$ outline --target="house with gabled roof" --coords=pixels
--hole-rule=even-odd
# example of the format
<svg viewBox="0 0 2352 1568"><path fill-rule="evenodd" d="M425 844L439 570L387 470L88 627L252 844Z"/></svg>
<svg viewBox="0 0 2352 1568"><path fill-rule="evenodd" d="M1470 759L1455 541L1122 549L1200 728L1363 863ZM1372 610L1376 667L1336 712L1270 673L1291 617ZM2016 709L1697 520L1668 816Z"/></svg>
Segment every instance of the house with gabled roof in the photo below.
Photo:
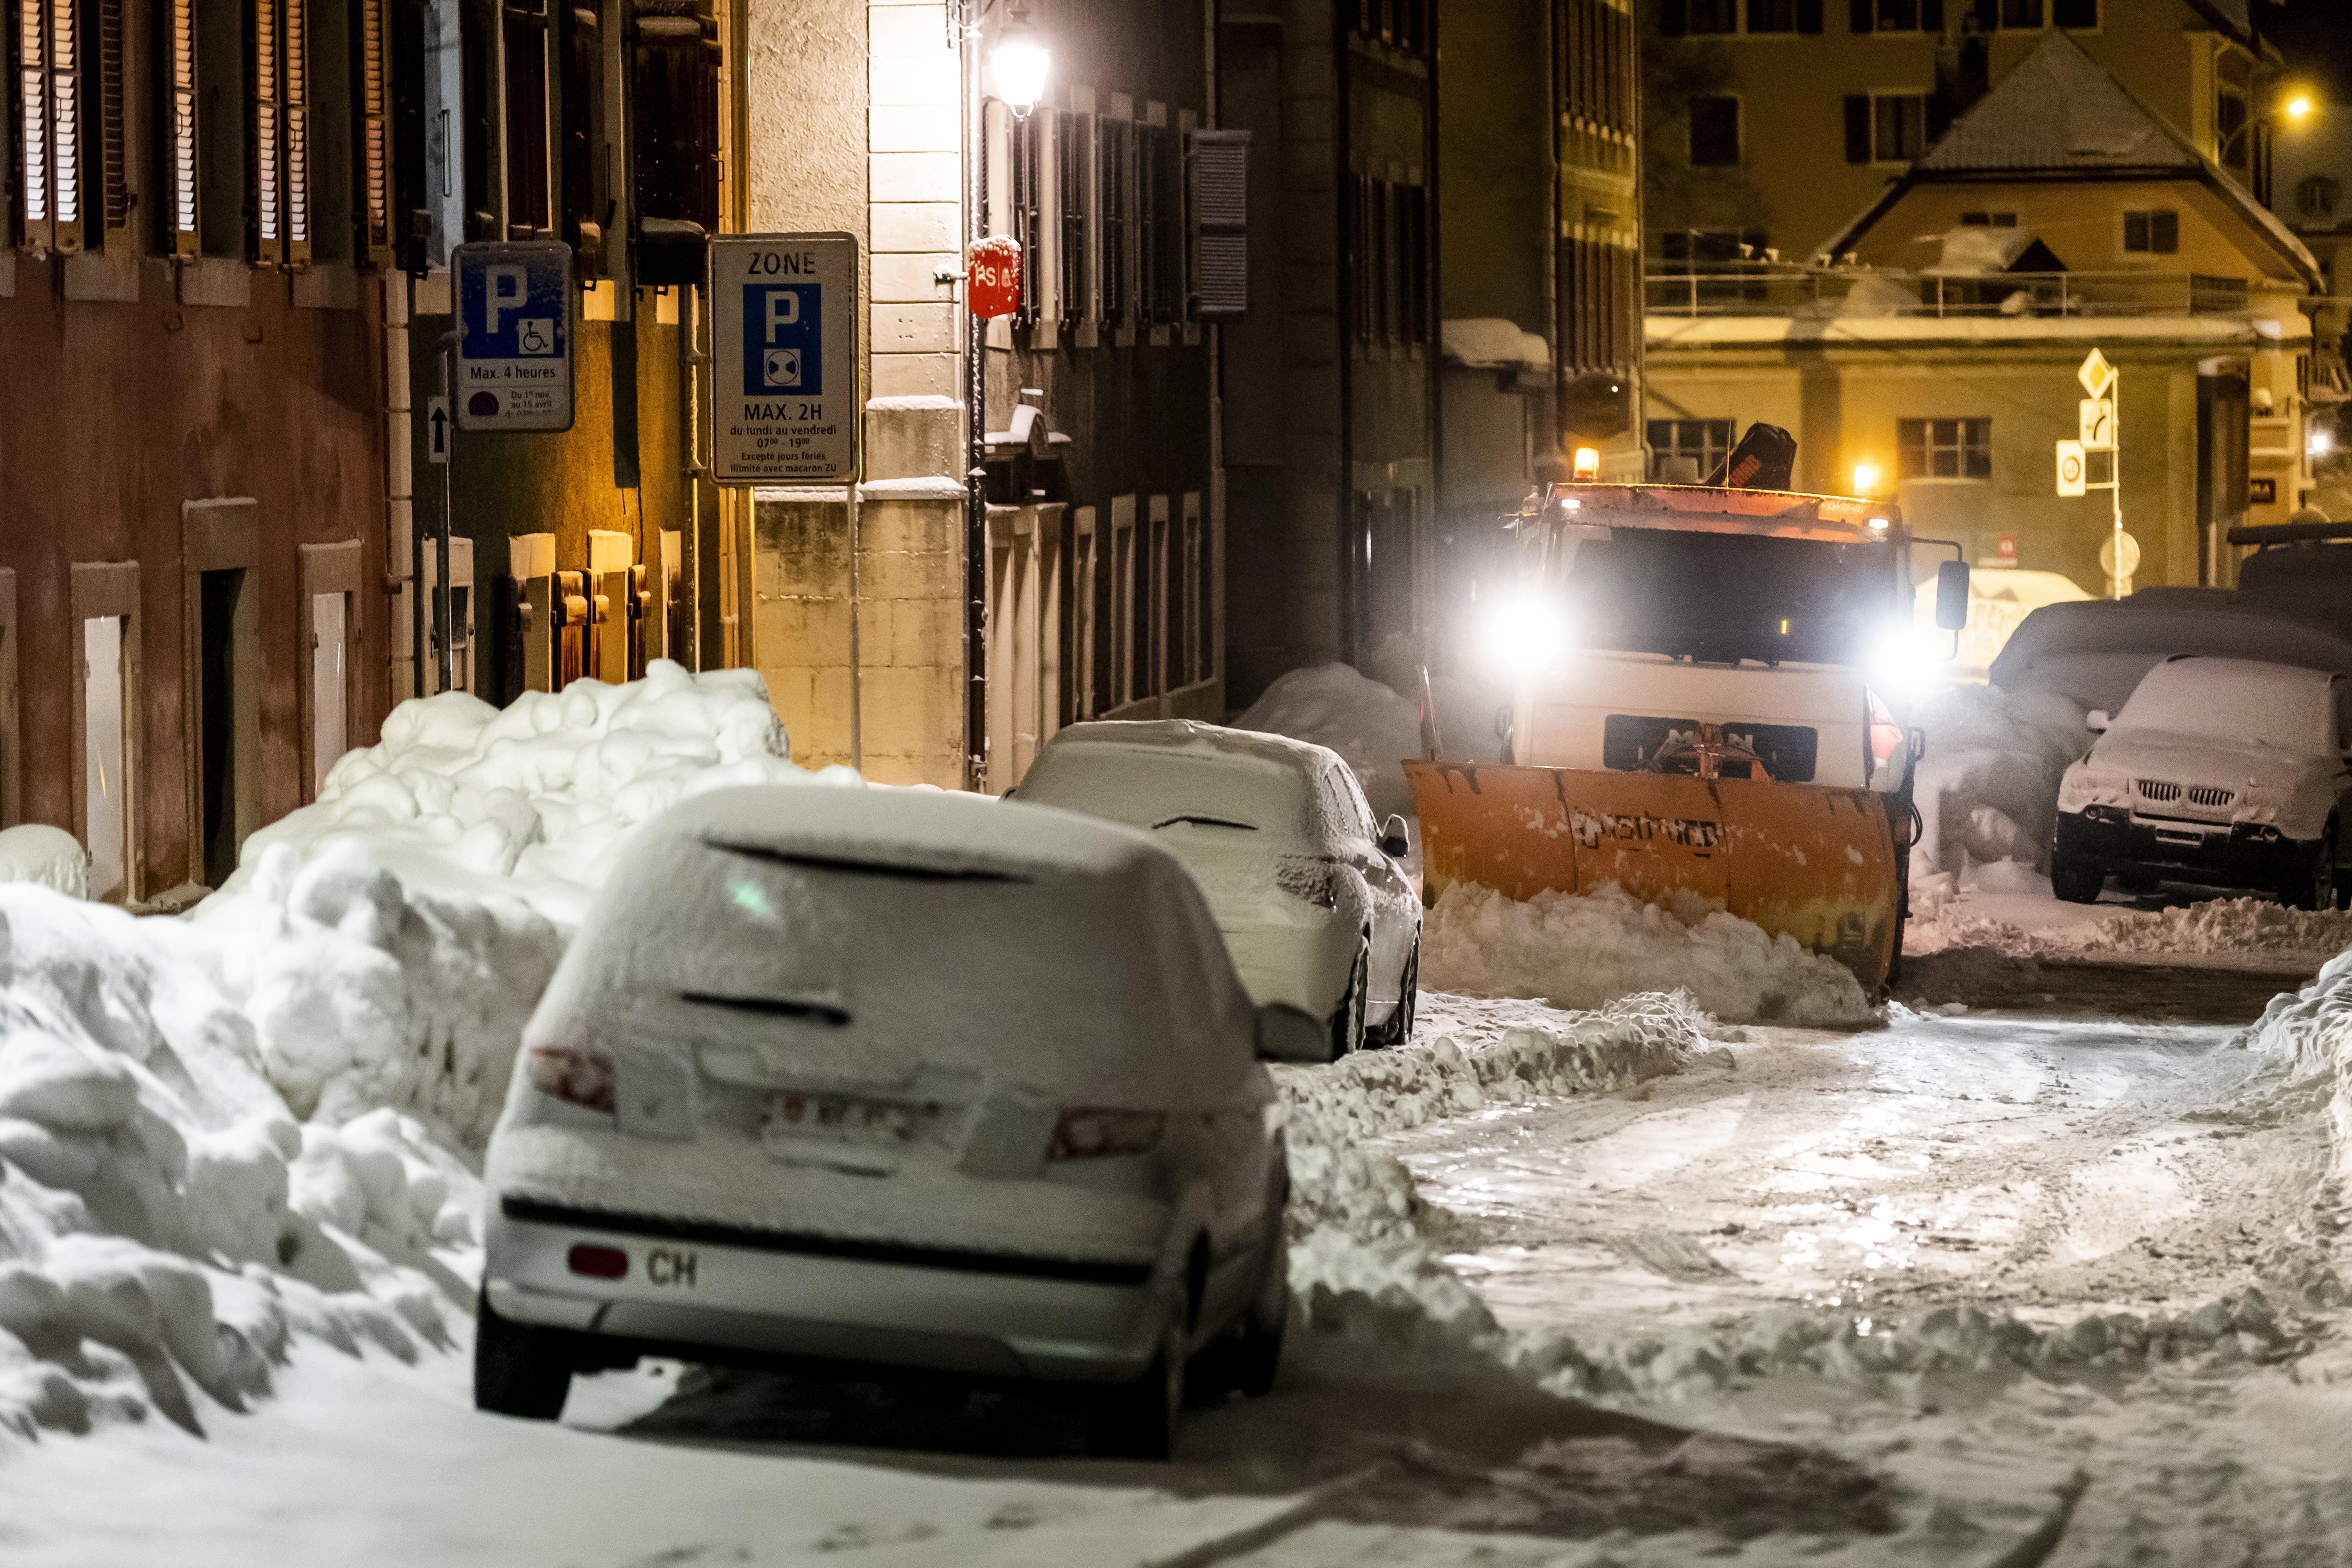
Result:
<svg viewBox="0 0 2352 1568"><path fill-rule="evenodd" d="M2235 580L2231 527L2287 520L2312 485L2302 437L2313 342L2305 305L2325 287L2313 256L2249 191L2063 33L2052 35L1832 237L1813 263L1753 263L1647 279L1648 426L1654 472L1680 472L1756 419L1783 425L1798 436L1801 484L1897 497L1917 532L1959 541L1973 562L2061 572L2095 595L2153 584L2226 584ZM2077 368L2094 348L2119 370L2116 416L2126 557L2120 574L2101 563L2114 523L2105 494L2059 496L2056 443L2083 437ZM2090 479L2105 479L2106 458L2092 457Z"/></svg>

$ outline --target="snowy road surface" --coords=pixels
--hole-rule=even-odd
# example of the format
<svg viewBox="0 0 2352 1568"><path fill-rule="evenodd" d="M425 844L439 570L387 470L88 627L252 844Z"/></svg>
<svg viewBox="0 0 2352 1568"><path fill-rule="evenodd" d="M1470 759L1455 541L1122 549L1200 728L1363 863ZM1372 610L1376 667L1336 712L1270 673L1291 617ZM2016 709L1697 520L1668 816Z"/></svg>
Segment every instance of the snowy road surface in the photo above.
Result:
<svg viewBox="0 0 2352 1568"><path fill-rule="evenodd" d="M160 1419L0 1449L0 1561L12 1564L488 1564L589 1568L707 1563L1423 1565L1552 1568L1695 1562L2063 1565L2352 1561L2352 1386L2329 1264L2339 1217L2325 1094L2236 1040L2292 972L1955 953L1914 960L1907 993L1923 1008L1956 990L1979 1000L1953 1015L1900 1007L1862 1030L1726 1029L1682 1068L1600 1092L1463 1098L1360 1148L1402 1160L1422 1201L1412 1223L1494 1320L1433 1323L1401 1296L1299 1334L1272 1397L1195 1414L1172 1467L1071 1459L1066 1419L1048 1407L899 1391L797 1388L774 1376L654 1369L580 1382L562 1428L475 1415L462 1352L352 1359L307 1341L248 1414L200 1402L201 1442ZM1512 1024L1564 1025L1544 1005L1428 997L1419 1051L1475 1050Z"/></svg>

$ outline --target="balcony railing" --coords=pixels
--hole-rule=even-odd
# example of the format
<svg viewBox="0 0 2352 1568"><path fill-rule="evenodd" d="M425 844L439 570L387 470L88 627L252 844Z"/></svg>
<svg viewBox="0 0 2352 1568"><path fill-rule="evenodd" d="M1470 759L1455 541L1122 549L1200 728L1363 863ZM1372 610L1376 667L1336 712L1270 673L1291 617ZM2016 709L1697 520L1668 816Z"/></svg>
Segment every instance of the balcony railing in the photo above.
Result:
<svg viewBox="0 0 2352 1568"><path fill-rule="evenodd" d="M1650 274L1644 278L1645 310L1652 315L1691 317L1733 316L1982 318L2074 316L2112 317L2242 312L2247 309L2247 280L2185 272L2150 271L2022 273L1953 276L1878 269L1801 268L1770 264L1701 264L1689 270Z"/></svg>

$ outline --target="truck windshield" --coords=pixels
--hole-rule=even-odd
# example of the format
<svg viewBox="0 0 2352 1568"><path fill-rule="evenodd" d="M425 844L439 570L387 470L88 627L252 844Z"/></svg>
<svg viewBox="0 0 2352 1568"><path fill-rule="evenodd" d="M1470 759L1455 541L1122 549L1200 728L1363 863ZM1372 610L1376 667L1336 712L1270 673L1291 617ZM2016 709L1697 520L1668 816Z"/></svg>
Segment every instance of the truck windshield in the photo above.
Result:
<svg viewBox="0 0 2352 1568"><path fill-rule="evenodd" d="M1862 543L1622 526L1585 531L1580 542L1555 552L1553 581L1579 646L1689 657L1716 663L1745 659L1848 664L1861 662L1875 634L1906 607L1897 591L1897 552L1894 542Z"/></svg>

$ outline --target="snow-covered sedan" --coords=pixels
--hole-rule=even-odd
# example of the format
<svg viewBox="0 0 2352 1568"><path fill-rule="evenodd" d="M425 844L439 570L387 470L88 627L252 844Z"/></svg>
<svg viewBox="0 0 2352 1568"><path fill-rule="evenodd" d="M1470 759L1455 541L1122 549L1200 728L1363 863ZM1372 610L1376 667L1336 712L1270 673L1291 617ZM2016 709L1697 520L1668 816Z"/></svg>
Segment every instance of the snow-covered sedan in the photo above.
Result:
<svg viewBox="0 0 2352 1568"><path fill-rule="evenodd" d="M1368 1046L1393 1046L1411 1038L1423 910L1411 883L1396 862L1409 848L1403 817L1377 826L1357 778L1343 760L1328 748L1275 735L1182 721L1083 722L1062 730L1042 749L1016 791L1019 800L1065 808L1147 829L1198 880L1251 997L1259 1005L1286 1004L1329 1021L1334 1056Z"/></svg>
<svg viewBox="0 0 2352 1568"><path fill-rule="evenodd" d="M2150 668L2114 719L2094 711L2089 722L2102 736L2062 778L2051 869L2053 890L2062 900L2094 903L2111 873L2145 884L2166 878L2213 886L2272 888L2291 907L2306 910L2344 908L2352 887L2344 823L2352 781L2345 752L2346 679L2325 671L2247 660L2178 655Z"/></svg>
<svg viewBox="0 0 2352 1568"><path fill-rule="evenodd" d="M1098 1450L1152 1458L1171 1445L1187 1373L1256 1394L1271 1384L1286 1310L1286 1157L1266 1059L1315 1059L1326 1050L1319 1019L1251 1005L1192 879L1143 834L1040 808L910 793L769 786L718 791L681 805L644 827L597 898L530 1024L486 1161L487 1254L478 1321L475 1397L481 1409L544 1419L560 1414L572 1372L631 1364L642 1353L858 1364L926 1376L1058 1383L1080 1395Z"/></svg>

